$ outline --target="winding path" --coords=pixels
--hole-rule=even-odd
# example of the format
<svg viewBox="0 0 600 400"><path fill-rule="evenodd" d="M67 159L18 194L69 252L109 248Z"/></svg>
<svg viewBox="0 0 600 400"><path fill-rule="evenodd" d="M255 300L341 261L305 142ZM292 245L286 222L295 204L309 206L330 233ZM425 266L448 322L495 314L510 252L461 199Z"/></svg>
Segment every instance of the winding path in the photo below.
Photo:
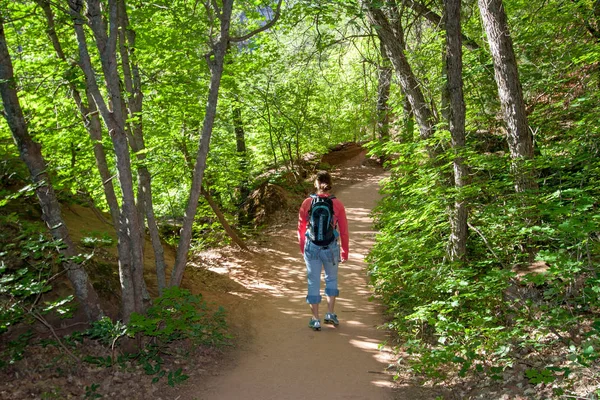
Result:
<svg viewBox="0 0 600 400"><path fill-rule="evenodd" d="M352 184L341 183L333 190L346 207L350 230L350 259L339 267L340 295L335 308L341 322L338 328L325 324L321 332L312 332L307 325L310 315L309 308L305 301L305 266L297 245L295 223L290 223L283 227L243 265L229 265L227 273L250 290L240 294L251 306L246 317L248 322L247 333L253 338L239 352L232 368L194 388L193 398L202 400L269 399L286 400L323 398L332 399L358 399L371 400L395 398L391 376L385 372L388 353L379 350L379 344L385 340L385 332L376 328L382 321L381 307L369 300L370 295L364 258L373 244L374 232L369 214L378 199L378 184L385 174L380 169L355 167L346 171L354 179L361 178L360 182ZM321 311L326 309L325 301Z"/></svg>

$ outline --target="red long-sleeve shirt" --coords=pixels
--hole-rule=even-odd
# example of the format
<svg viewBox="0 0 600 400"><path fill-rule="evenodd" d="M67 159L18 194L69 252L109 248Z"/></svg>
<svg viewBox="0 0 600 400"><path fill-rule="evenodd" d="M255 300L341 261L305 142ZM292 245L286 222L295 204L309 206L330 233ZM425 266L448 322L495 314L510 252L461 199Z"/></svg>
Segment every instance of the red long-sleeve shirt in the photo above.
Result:
<svg viewBox="0 0 600 400"><path fill-rule="evenodd" d="M341 201L336 198L332 199L334 215L334 226L337 226L341 242L341 259L344 261L348 259L349 249L349 235L348 226L345 208ZM309 197L303 201L299 211L298 224L298 238L301 251L303 254L306 238L306 231L309 220L309 212L312 202L312 198ZM327 197L327 194L319 194L319 197Z"/></svg>

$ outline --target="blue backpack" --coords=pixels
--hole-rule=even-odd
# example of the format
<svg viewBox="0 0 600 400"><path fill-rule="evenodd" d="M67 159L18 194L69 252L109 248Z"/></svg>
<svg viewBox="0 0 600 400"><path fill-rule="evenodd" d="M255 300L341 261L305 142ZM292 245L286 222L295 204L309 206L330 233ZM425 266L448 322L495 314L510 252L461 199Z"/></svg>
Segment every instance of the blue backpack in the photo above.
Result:
<svg viewBox="0 0 600 400"><path fill-rule="evenodd" d="M307 231L307 236L315 245L322 246L327 246L334 240L336 236L335 232L333 200L336 196L320 197L316 195L309 195L312 199L311 206L309 212L309 225Z"/></svg>

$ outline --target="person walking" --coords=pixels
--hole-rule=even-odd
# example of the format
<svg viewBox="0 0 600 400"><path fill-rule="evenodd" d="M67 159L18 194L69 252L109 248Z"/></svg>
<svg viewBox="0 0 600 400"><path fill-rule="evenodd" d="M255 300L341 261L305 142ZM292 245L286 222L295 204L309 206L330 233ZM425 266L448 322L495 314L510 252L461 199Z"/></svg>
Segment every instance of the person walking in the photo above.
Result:
<svg viewBox="0 0 600 400"><path fill-rule="evenodd" d="M320 287L321 272L324 268L325 292L328 310L324 318L324 323L336 326L340 324L334 310L336 297L339 297L338 280L338 265L348 260L349 248L349 234L345 208L341 201L330 194L332 187L332 180L330 174L326 171L319 171L316 176L314 184L317 192L304 200L299 210L298 225L298 237L300 248L305 260L307 273L308 293L305 301L310 305L312 316L308 326L314 330L321 330L321 324L319 314L319 305L322 299Z"/></svg>

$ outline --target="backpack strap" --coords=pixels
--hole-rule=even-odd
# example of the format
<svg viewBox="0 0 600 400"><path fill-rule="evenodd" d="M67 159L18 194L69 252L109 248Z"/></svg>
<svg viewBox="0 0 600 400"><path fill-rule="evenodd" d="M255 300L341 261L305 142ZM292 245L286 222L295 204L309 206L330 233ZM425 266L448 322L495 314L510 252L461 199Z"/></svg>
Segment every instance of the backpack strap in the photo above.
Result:
<svg viewBox="0 0 600 400"><path fill-rule="evenodd" d="M309 214L308 212L309 217L309 219L312 211L312 208L316 201L321 197L316 194L311 194L308 196L312 199L310 208L309 209ZM328 196L323 198L331 200L336 199L335 195L330 195ZM333 206L333 201L332 204Z"/></svg>

